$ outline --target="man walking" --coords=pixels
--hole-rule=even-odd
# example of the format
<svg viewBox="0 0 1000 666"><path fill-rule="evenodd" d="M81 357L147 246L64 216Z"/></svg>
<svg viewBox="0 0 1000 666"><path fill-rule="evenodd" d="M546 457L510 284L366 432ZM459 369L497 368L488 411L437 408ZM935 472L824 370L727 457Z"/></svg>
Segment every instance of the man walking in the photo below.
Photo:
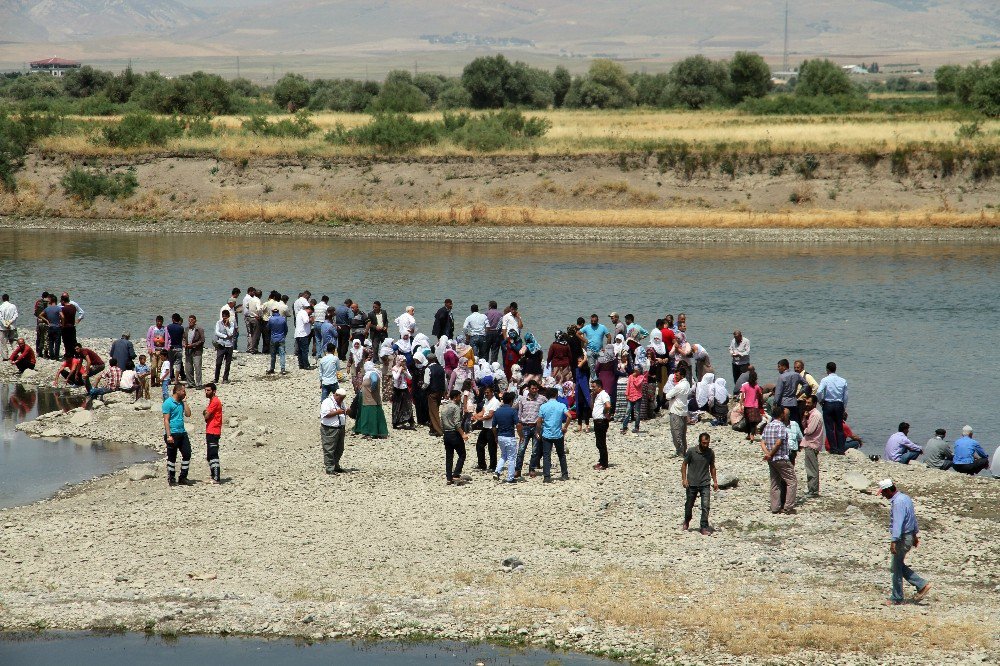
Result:
<svg viewBox="0 0 1000 666"><path fill-rule="evenodd" d="M905 564L905 558L909 551L919 545L919 530L912 500L909 496L897 490L891 477L880 481L880 495L890 501L890 552L892 556L892 586L890 598L886 601L886 605L898 605L903 603L904 597L902 586L903 578L917 589L913 599L915 603L926 597L931 585Z"/></svg>
<svg viewBox="0 0 1000 666"><path fill-rule="evenodd" d="M740 330L735 330L729 346L729 352L732 358L732 370L734 383L744 372L748 371L750 363L750 343L749 339L745 338ZM735 385L734 391L738 391L740 387Z"/></svg>
<svg viewBox="0 0 1000 666"><path fill-rule="evenodd" d="M688 532L693 515L693 509L696 497L701 496L700 534L708 536L712 533L709 523L710 499L710 485L715 492L719 489L717 479L714 451L710 447L710 433L700 433L699 438L699 445L686 451L681 468L681 475L682 483L686 493L684 520L681 526L681 531Z"/></svg>
<svg viewBox="0 0 1000 666"><path fill-rule="evenodd" d="M788 359L781 359L777 365L779 376L775 386L774 405L784 407L789 410L790 419L801 425L801 418L797 396L800 388L807 386L801 375L791 370Z"/></svg>
<svg viewBox="0 0 1000 666"><path fill-rule="evenodd" d="M909 424L905 422L900 422L897 432L890 436L885 444L884 455L886 460L900 463L905 465L914 460L922 453L923 449L908 438Z"/></svg>
<svg viewBox="0 0 1000 666"><path fill-rule="evenodd" d="M436 312L432 329L432 333L439 341L442 336L452 339L454 338L454 320L452 312L453 304L452 299L448 298L444 302L443 306Z"/></svg>
<svg viewBox="0 0 1000 666"><path fill-rule="evenodd" d="M202 384L203 351L205 342L204 329L197 325L197 319L193 314L188 316L188 325L184 332L183 344L188 380L192 387L196 389L201 388Z"/></svg>
<svg viewBox="0 0 1000 666"><path fill-rule="evenodd" d="M826 366L827 374L821 381L816 392L817 397L822 404L822 409L827 441L830 453L842 455L846 452L846 438L843 427L847 414L848 389L847 382L836 373L837 365L833 362L828 362Z"/></svg>
<svg viewBox="0 0 1000 666"><path fill-rule="evenodd" d="M203 414L206 424L206 445L207 459L210 471L211 483L217 485L221 483L221 469L219 455L219 450L223 418L223 406L217 394L216 384L210 382L204 386L205 395L209 402Z"/></svg>
<svg viewBox="0 0 1000 666"><path fill-rule="evenodd" d="M191 455L191 446L185 427L184 418L192 416L190 406L185 402L186 390L184 384L174 384L171 396L164 400L162 407L164 438L167 448L167 459L168 485L173 486L178 483L182 485L188 485L188 473ZM175 479L177 451L181 452L182 460L179 478Z"/></svg>
<svg viewBox="0 0 1000 666"><path fill-rule="evenodd" d="M216 323L214 340L217 348L216 356L214 380L218 385L223 362L225 364L222 383L229 383L229 376L235 342L235 325L231 322L228 308L221 311L221 319Z"/></svg>
<svg viewBox="0 0 1000 666"><path fill-rule="evenodd" d="M327 474L337 474L347 471L341 467L340 463L344 450L346 423L346 412L345 399L347 394L344 389L337 388L333 393L324 397L320 409L321 431L321 441L323 452L325 470ZM332 353L332 343L328 348L327 355L336 358Z"/></svg>
<svg viewBox="0 0 1000 666"><path fill-rule="evenodd" d="M324 355L318 363L321 388L321 402L326 400L329 395L336 392L339 387L339 382L337 373L340 369L340 362L336 354L336 344L330 341L326 346L326 350Z"/></svg>
<svg viewBox="0 0 1000 666"><path fill-rule="evenodd" d="M277 307L272 310L271 316L268 321L268 332L270 343L270 366L266 374L274 374L276 357L280 358L280 366L281 374L287 374L286 369L286 357L285 342L288 330L286 318L281 315L280 311Z"/></svg>
<svg viewBox="0 0 1000 666"><path fill-rule="evenodd" d="M676 456L683 456L687 450L686 434L688 409L688 403L691 387L686 377L687 366L682 362L674 373L674 387L665 387L664 392L669 405L670 429Z"/></svg>
<svg viewBox="0 0 1000 666"><path fill-rule="evenodd" d="M954 450L953 467L958 472L971 475L975 475L990 466L987 454L978 441L972 438L973 430L968 424L962 430L963 436L955 441Z"/></svg>
<svg viewBox="0 0 1000 666"><path fill-rule="evenodd" d="M802 452L807 479L807 491L809 497L818 497L820 493L820 482L818 456L824 445L824 429L822 416L817 408L817 401L815 395L811 395L806 398L805 405L805 411L802 417L802 424L803 438L800 443L800 448Z"/></svg>
<svg viewBox="0 0 1000 666"><path fill-rule="evenodd" d="M529 460L529 475L533 477L541 461L541 452L540 433L537 427L538 413L541 406L548 400L540 391L540 386L536 380L530 380L527 389L521 393L517 399L516 406L519 421L517 430L520 441L518 451L515 476L520 477L522 472L524 459L529 442L531 443L531 452Z"/></svg>
<svg viewBox="0 0 1000 666"><path fill-rule="evenodd" d="M312 317L313 307L307 303L302 305L295 316L295 339L296 353L298 361L298 368L305 370L311 369L309 362L309 343L312 336Z"/></svg>
<svg viewBox="0 0 1000 666"><path fill-rule="evenodd" d="M612 405L610 396L604 389L602 381L595 378L591 383L592 406L592 417L596 443L599 459L593 468L600 471L607 470L609 466L609 461L607 445L607 435L610 423Z"/></svg>
<svg viewBox="0 0 1000 666"><path fill-rule="evenodd" d="M551 454L554 447L558 456L562 481L569 480L567 461L565 452L564 437L569 424L568 415L568 409L565 404L557 400L558 392L554 387L547 390L548 401L539 408L539 414L536 424L542 435L543 475L543 483L551 483Z"/></svg>
<svg viewBox="0 0 1000 666"><path fill-rule="evenodd" d="M772 419L764 429L762 434L761 447L764 454L764 460L768 463L770 475L770 501L772 514L784 513L796 514L795 508L797 489L797 481L795 469L790 461L787 429L782 421L785 407L776 404L772 413ZM785 498L782 506L782 497Z"/></svg>
<svg viewBox="0 0 1000 666"><path fill-rule="evenodd" d="M513 406L515 394L508 392L503 395L503 403L493 416L495 426L499 451L498 462L495 469L494 478L499 481L506 466L506 474L502 480L507 483L515 483L515 466L518 450L516 435L516 427L519 422L517 413Z"/></svg>
<svg viewBox="0 0 1000 666"><path fill-rule="evenodd" d="M462 398L462 393L458 390L452 390L449 395L449 399L440 411L441 426L443 431L443 441L445 449L445 469L447 485L465 485L461 474L466 455L466 444L468 436L461 427L461 409L459 404ZM457 461L454 460L457 453Z"/></svg>

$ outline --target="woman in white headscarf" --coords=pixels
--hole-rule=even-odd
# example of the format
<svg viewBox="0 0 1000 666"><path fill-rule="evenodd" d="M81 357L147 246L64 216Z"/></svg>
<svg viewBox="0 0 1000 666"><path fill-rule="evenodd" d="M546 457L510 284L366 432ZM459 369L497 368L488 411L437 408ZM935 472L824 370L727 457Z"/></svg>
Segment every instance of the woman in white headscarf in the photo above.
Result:
<svg viewBox="0 0 1000 666"><path fill-rule="evenodd" d="M711 373L706 373L696 385L696 402L699 410L710 412L714 405L715 387L715 375Z"/></svg>
<svg viewBox="0 0 1000 666"><path fill-rule="evenodd" d="M392 420L394 429L414 429L414 418L413 405L410 388L411 375L408 371L405 357L399 355L392 370L392 381L387 383L391 384L393 393L392 403Z"/></svg>
<svg viewBox="0 0 1000 666"><path fill-rule="evenodd" d="M355 434L362 434L366 439L370 437L380 439L388 437L388 426L386 421L381 398L381 386L383 379L374 362L369 360L364 363L362 373L361 398L354 430Z"/></svg>
<svg viewBox="0 0 1000 666"><path fill-rule="evenodd" d="M382 371L382 376L387 379L383 383L382 395L384 403L392 401L392 383L389 379L395 362L395 353L392 346L394 341L388 337L380 343L377 352L378 361L381 361Z"/></svg>
<svg viewBox="0 0 1000 666"><path fill-rule="evenodd" d="M616 358L620 358L623 351L628 351L628 347L625 340L625 336L621 334L617 334L615 338L613 346L614 352Z"/></svg>
<svg viewBox="0 0 1000 666"><path fill-rule="evenodd" d="M724 424L728 415L728 411L729 393L726 385L727 383L723 377L717 377L712 387L714 403L710 413L716 421L720 421Z"/></svg>
<svg viewBox="0 0 1000 666"><path fill-rule="evenodd" d="M362 380L361 373L363 369L365 356L365 349L361 340L356 338L351 341L352 342L348 351L347 369L356 393L360 393Z"/></svg>
<svg viewBox="0 0 1000 666"><path fill-rule="evenodd" d="M650 334L650 343L647 349L647 356L650 362L650 372L656 383L656 410L662 409L666 404L665 396L662 391L668 381L670 373L670 360L669 351L664 343L661 330L655 326Z"/></svg>
<svg viewBox="0 0 1000 666"><path fill-rule="evenodd" d="M500 399L506 393L510 384L503 372L502 365L498 362L491 363L491 369L494 379L495 395Z"/></svg>

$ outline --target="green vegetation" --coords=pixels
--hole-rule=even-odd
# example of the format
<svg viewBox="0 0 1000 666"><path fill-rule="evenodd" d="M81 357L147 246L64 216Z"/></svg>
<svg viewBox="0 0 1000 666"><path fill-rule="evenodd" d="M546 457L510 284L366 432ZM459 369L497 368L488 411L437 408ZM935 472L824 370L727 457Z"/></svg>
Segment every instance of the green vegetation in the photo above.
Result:
<svg viewBox="0 0 1000 666"><path fill-rule="evenodd" d="M183 134L184 126L178 119L172 118L163 119L155 117L147 113L136 113L127 115L118 123L104 127L97 141L101 140L108 145L120 148L129 148L148 145L157 146L164 145L168 139Z"/></svg>
<svg viewBox="0 0 1000 666"><path fill-rule="evenodd" d="M312 122L310 114L306 111L300 111L295 116L293 120L283 119L276 122L270 122L262 115L255 115L242 122L242 129L246 132L260 136L283 138L304 138L318 130L317 125Z"/></svg>
<svg viewBox="0 0 1000 666"><path fill-rule="evenodd" d="M104 196L111 200L131 197L138 186L138 181L134 170L130 169L123 172L104 172L87 170L79 167L74 167L69 170L60 182L66 194L88 205L92 204L98 196Z"/></svg>
<svg viewBox="0 0 1000 666"><path fill-rule="evenodd" d="M23 166L24 159L33 143L39 138L53 134L59 120L49 115L24 114L15 118L0 113L0 189L10 192L16 191L15 173Z"/></svg>

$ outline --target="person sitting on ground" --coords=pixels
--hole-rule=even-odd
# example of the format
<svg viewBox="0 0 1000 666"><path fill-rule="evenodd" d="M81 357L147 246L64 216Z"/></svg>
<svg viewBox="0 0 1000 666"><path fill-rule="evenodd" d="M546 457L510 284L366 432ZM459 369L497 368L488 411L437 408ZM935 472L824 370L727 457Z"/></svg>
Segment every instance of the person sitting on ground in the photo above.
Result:
<svg viewBox="0 0 1000 666"><path fill-rule="evenodd" d="M124 393L133 395L133 404L138 396L140 388L136 376L136 371L132 369L123 370L119 385L119 390Z"/></svg>
<svg viewBox="0 0 1000 666"><path fill-rule="evenodd" d="M958 472L971 475L975 475L989 467L988 455L978 441L972 438L973 432L971 426L965 425L962 430L963 436L955 441L954 448L953 467Z"/></svg>
<svg viewBox="0 0 1000 666"><path fill-rule="evenodd" d="M935 436L928 441L924 447L924 462L927 467L939 469L944 471L950 469L953 463L954 450L952 444L945 440L946 430L940 428L935 431Z"/></svg>
<svg viewBox="0 0 1000 666"><path fill-rule="evenodd" d="M96 386L88 391L89 396L88 407L92 404L95 399L99 397L103 398L106 394L119 390L123 372L118 366L118 360L112 357L109 361L109 367L101 373Z"/></svg>
<svg viewBox="0 0 1000 666"><path fill-rule="evenodd" d="M863 446L864 442L860 436L856 435L847 423L847 413L845 412L843 421L842 422L842 427L845 438L845 450L854 448L859 449Z"/></svg>
<svg viewBox="0 0 1000 666"><path fill-rule="evenodd" d="M908 438L909 424L905 422L901 422L898 427L898 431L889 437L885 445L884 456L886 460L900 463L904 465L915 459L923 452L922 448L914 443Z"/></svg>
<svg viewBox="0 0 1000 666"><path fill-rule="evenodd" d="M34 350L28 345L23 337L18 339L8 360L12 364L17 368L19 374L23 374L25 370L34 369L36 364L36 356Z"/></svg>

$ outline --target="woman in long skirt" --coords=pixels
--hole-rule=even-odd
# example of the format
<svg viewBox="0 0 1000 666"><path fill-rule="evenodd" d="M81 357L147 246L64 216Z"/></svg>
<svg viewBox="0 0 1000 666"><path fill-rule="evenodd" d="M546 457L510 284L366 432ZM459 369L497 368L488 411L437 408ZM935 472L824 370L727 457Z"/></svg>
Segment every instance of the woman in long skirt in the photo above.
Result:
<svg viewBox="0 0 1000 666"><path fill-rule="evenodd" d="M365 364L363 372L361 402L355 423L354 432L361 435L380 439L388 437L388 428L383 409L381 397L381 386L382 379L374 364L370 361Z"/></svg>
<svg viewBox="0 0 1000 666"><path fill-rule="evenodd" d="M590 405L591 399L589 383L590 371L589 365L585 357L580 359L576 372L575 390L576 396L576 413L578 428L578 432L590 432L590 425L591 409Z"/></svg>
<svg viewBox="0 0 1000 666"><path fill-rule="evenodd" d="M406 359L400 355L392 372L392 424L394 429L406 428L411 430L415 427L412 400L409 385L411 376L406 366Z"/></svg>

